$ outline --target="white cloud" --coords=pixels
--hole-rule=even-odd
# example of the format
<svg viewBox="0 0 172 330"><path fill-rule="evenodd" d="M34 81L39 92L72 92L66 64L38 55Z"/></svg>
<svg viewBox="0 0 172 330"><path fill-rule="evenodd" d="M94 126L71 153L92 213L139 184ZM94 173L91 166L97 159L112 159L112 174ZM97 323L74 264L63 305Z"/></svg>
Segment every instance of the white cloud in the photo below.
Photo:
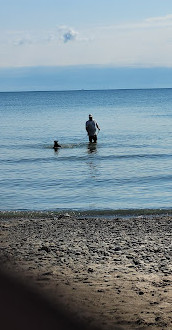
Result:
<svg viewBox="0 0 172 330"><path fill-rule="evenodd" d="M80 29L79 31L74 28L67 26L58 26L51 30L43 31L6 31L0 38L0 65L5 66L9 65L13 66L20 65L26 66L33 65L76 65L91 64L125 66L172 66L172 14L164 16L148 18L139 22L131 22L124 24L118 24L111 26L105 26L97 27L93 26L84 30Z"/></svg>
<svg viewBox="0 0 172 330"><path fill-rule="evenodd" d="M76 40L79 33L73 29L65 26L62 26L58 28L58 33L60 37L61 41L62 39L64 43L71 42L69 41L74 41Z"/></svg>
<svg viewBox="0 0 172 330"><path fill-rule="evenodd" d="M120 24L116 24L108 26L103 26L98 28L98 29L105 30L125 30L142 29L146 29L163 28L172 27L172 14L169 14L169 15L157 17L150 17L138 22L128 22Z"/></svg>
<svg viewBox="0 0 172 330"><path fill-rule="evenodd" d="M170 25L171 27L172 23L172 14L169 14L169 15L158 17L154 17L148 18L145 20L146 22L160 25L164 25L164 22L167 26Z"/></svg>
<svg viewBox="0 0 172 330"><path fill-rule="evenodd" d="M17 46L21 46L33 44L33 40L25 37L17 39L14 40L14 45Z"/></svg>
<svg viewBox="0 0 172 330"><path fill-rule="evenodd" d="M64 43L73 42L71 41L80 42L84 42L91 41L92 39L92 37L87 37L80 34L82 33L80 33L74 29L70 27L63 25L65 26L61 26L57 27L57 33L58 39L60 39Z"/></svg>
<svg viewBox="0 0 172 330"><path fill-rule="evenodd" d="M66 26L59 26L56 30L49 32L51 31L43 31L39 33L30 32L24 31L18 32L20 31L14 32L10 35L9 33L9 39L10 37L12 43L16 46L24 46L34 44L41 44L54 43L59 44L60 42L67 43L74 42L87 41L90 39L79 35L79 32L70 27Z"/></svg>
<svg viewBox="0 0 172 330"><path fill-rule="evenodd" d="M17 46L21 47L24 46L33 45L39 43L39 37L32 31L9 31L6 35L6 41L10 44L17 47Z"/></svg>

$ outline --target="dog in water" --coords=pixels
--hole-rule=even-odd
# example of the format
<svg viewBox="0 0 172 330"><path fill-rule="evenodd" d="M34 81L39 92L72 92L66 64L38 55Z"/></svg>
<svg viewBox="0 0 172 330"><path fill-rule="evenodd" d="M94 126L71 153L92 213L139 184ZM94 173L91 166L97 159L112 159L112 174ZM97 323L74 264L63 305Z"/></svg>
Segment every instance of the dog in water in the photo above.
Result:
<svg viewBox="0 0 172 330"><path fill-rule="evenodd" d="M60 146L57 140L55 140L54 143L53 149L57 149L61 147L61 144Z"/></svg>

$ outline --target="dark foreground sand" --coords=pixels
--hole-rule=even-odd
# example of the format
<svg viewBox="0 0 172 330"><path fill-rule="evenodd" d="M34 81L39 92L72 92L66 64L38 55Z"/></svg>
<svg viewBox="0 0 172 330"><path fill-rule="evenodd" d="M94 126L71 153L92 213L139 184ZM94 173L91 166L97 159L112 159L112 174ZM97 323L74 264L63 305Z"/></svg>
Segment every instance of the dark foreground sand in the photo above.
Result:
<svg viewBox="0 0 172 330"><path fill-rule="evenodd" d="M0 225L0 257L3 268L11 274L16 274L28 285L34 284L35 288L50 300L56 310L60 304L67 316L72 313L74 320L78 320L89 329L93 328L112 329L172 329L172 216L152 216L146 217L142 216L131 218L80 218L67 215L55 216L52 213L52 217L33 218L29 216L5 219L1 214ZM13 307L8 301L9 314ZM41 325L39 329L45 329ZM20 329L19 325L16 329Z"/></svg>

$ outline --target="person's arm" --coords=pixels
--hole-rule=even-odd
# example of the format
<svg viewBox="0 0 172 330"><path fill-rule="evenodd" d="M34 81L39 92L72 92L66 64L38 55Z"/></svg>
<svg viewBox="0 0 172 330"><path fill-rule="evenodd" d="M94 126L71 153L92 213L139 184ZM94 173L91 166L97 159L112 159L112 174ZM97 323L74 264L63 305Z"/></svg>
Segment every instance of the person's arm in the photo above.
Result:
<svg viewBox="0 0 172 330"><path fill-rule="evenodd" d="M97 122L96 121L96 126L98 129L99 131L100 129L100 128Z"/></svg>

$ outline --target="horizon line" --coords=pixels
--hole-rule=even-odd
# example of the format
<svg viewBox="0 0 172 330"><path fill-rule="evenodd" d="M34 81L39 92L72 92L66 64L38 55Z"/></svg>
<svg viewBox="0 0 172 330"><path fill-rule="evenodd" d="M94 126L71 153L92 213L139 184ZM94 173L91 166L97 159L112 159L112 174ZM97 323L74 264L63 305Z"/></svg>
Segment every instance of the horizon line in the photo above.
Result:
<svg viewBox="0 0 172 330"><path fill-rule="evenodd" d="M0 91L0 93L40 93L53 92L51 93L60 92L82 92L80 91L86 92L103 91L111 91L130 90L128 91L135 90L149 90L166 89L172 89L172 87L144 87L146 88L142 87L144 88L110 88L98 89L100 88L94 89L70 89L48 90L18 90L4 91Z"/></svg>

